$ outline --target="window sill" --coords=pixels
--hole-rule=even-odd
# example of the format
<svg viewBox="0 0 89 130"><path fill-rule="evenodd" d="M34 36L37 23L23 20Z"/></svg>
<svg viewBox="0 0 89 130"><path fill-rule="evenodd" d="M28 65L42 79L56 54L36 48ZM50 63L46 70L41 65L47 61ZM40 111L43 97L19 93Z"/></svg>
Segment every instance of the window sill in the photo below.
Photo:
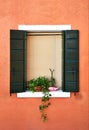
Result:
<svg viewBox="0 0 89 130"><path fill-rule="evenodd" d="M17 93L17 98L38 98L43 96L43 93L41 92L34 92L34 93L27 91L28 92ZM53 96L50 97L52 97L55 98L53 97L58 98L70 98L70 92L64 92L61 90L58 91L54 91L49 93Z"/></svg>

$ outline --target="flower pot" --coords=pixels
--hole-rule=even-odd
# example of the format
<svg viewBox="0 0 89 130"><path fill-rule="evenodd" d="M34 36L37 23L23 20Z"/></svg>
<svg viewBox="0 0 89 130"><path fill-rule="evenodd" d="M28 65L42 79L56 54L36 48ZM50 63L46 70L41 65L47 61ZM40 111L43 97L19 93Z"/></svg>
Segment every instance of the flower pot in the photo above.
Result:
<svg viewBox="0 0 89 130"><path fill-rule="evenodd" d="M36 86L35 89L36 92L38 92L42 91L42 87L40 86Z"/></svg>

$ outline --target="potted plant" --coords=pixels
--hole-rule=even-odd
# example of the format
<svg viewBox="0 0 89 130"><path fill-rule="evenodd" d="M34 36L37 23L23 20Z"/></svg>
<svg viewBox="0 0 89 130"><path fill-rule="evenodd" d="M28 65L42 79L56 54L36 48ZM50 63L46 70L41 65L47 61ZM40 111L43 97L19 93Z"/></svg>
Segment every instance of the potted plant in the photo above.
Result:
<svg viewBox="0 0 89 130"><path fill-rule="evenodd" d="M54 69L52 70L53 69L49 69L51 73L51 75L49 79L48 78L44 76L39 76L41 77L34 78L29 81L28 81L27 85L28 83L27 87L28 85L28 90L29 90L33 92L42 91L43 95L41 101L43 102L41 103L43 104L39 105L39 109L41 113L41 117L44 123L47 119L47 115L45 110L49 107L51 103L50 103L49 99L50 100L51 93L50 95L49 91L55 91L59 89L56 87L56 83L55 79L53 75L54 71Z"/></svg>
<svg viewBox="0 0 89 130"><path fill-rule="evenodd" d="M42 91L43 92L48 91L49 85L49 79L45 77L37 77L39 78L34 78L29 81L28 82L28 90L33 91L31 92Z"/></svg>

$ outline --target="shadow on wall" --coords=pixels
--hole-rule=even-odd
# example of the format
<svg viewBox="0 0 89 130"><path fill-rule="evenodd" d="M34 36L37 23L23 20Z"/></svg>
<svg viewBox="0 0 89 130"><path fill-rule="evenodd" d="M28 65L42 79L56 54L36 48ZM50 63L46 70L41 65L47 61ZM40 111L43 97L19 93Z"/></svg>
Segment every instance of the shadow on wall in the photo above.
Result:
<svg viewBox="0 0 89 130"><path fill-rule="evenodd" d="M83 99L83 95L79 93L77 93L75 97L77 100L82 100Z"/></svg>

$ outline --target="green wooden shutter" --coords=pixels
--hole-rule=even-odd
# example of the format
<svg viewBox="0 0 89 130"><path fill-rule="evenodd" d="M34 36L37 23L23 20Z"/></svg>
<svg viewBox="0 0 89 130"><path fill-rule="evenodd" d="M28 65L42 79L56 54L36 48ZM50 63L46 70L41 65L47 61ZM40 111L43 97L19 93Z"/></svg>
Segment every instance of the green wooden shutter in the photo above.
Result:
<svg viewBox="0 0 89 130"><path fill-rule="evenodd" d="M13 93L22 92L26 90L26 33L25 31L11 30L10 31L10 93Z"/></svg>
<svg viewBox="0 0 89 130"><path fill-rule="evenodd" d="M65 30L67 31L63 31L63 82L62 87L63 91L70 92L75 92L79 91L79 31L77 30Z"/></svg>

